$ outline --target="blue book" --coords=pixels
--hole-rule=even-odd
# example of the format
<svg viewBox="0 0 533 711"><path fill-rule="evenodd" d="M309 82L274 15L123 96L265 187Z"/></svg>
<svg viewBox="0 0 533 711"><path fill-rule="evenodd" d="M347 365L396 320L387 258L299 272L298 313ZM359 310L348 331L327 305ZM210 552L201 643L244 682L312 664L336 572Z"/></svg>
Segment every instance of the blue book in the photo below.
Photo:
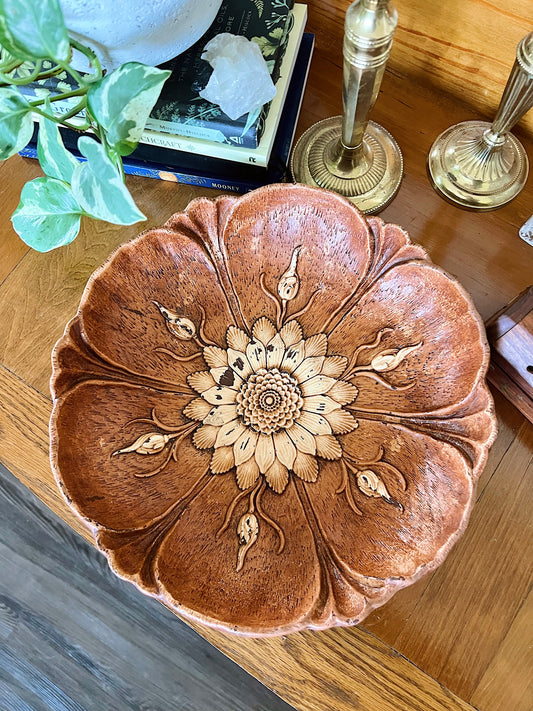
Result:
<svg viewBox="0 0 533 711"><path fill-rule="evenodd" d="M125 173L239 193L244 193L266 184L283 181L286 175L288 160L300 111L314 46L314 35L306 32L303 36L281 116L269 164L265 167L250 165L182 152L167 148L140 143L131 155L123 159ZM76 150L78 132L60 128L66 147L80 159L85 160ZM37 128L33 140L20 152L20 156L37 158L36 140Z"/></svg>

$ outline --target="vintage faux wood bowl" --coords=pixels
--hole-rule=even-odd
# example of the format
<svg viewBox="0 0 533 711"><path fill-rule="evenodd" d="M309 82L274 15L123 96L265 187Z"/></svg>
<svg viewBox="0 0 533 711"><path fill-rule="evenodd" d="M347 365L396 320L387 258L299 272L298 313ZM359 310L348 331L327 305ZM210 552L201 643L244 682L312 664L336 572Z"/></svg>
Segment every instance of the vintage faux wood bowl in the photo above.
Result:
<svg viewBox="0 0 533 711"><path fill-rule="evenodd" d="M429 260L400 227L362 216L350 203L334 194L297 185L272 185L239 198L197 199L165 224L120 247L90 278L77 313L53 351L51 458L57 481L69 503L93 531L114 572L184 615L239 634L268 635L357 623L397 591L440 564L467 524L478 477L496 433L492 402L484 381L489 357L482 323L464 289Z"/></svg>

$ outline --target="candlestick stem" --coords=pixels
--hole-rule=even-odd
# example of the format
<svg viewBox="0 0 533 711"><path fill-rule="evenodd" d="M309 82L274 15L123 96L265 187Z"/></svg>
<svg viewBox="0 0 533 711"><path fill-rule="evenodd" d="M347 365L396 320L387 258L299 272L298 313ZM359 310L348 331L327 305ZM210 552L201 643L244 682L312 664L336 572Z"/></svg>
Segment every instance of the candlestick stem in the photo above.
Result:
<svg viewBox="0 0 533 711"><path fill-rule="evenodd" d="M377 97L390 51L397 22L397 13L389 0L355 0L346 12L343 54L343 115L327 119L312 126L299 140L292 155L291 170L295 180L333 190L347 197L366 213L375 212L384 207L396 194L403 172L403 160L396 142L384 128L368 119Z"/></svg>

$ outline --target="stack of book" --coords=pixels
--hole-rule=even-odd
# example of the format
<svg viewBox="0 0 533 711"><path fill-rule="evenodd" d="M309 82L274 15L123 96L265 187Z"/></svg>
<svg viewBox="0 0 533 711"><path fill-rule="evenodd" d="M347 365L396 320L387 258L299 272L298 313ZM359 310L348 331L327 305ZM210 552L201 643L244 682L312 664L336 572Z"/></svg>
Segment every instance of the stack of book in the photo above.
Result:
<svg viewBox="0 0 533 711"><path fill-rule="evenodd" d="M245 192L268 183L281 182L285 176L314 46L314 36L304 32L308 6L289 0L262 0L258 3L247 0L224 0L218 15L208 33L186 52L161 67L172 71L151 114L138 147L134 152L123 160L125 173L238 192ZM210 65L200 58L205 44L220 31L239 34L259 43L277 90L274 99L260 110L232 122L217 106L202 99L198 93L207 84L211 71ZM69 90L67 75L63 74L19 87L30 99ZM76 149L78 131L60 128L65 145L83 161ZM54 111L59 114L68 112L72 105L67 98L53 103ZM37 128L32 141L20 154L24 156L36 157Z"/></svg>

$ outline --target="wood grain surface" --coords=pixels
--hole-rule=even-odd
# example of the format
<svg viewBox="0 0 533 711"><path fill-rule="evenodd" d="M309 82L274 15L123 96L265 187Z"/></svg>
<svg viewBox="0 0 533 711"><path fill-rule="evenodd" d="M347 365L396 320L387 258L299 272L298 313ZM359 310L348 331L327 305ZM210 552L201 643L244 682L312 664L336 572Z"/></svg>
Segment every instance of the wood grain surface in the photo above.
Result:
<svg viewBox="0 0 533 711"><path fill-rule="evenodd" d="M402 591L365 621L365 627L300 634L276 640L239 640L203 628L200 633L298 709L353 711L476 708L482 711L500 711L504 706L522 711L533 707L533 698L528 673L528 635L532 614L526 589L531 580L530 521L525 518L528 504L524 483L532 462L531 425L498 393L494 392L500 432L480 481L477 501L468 530L441 568L409 589ZM405 176L397 196L380 217L400 224L429 251L431 259L459 279L486 320L532 283L533 251L517 234L533 210L533 176L515 201L495 212L484 214L463 211L445 202L430 188L424 163L434 138L452 123L472 118L489 118L497 104L518 41L531 27L531 3L527 0L502 3L468 0L460 3L398 2L400 25L397 37L414 45L406 49L397 41L372 117L392 132L404 152ZM72 245L45 256L27 251L12 233L9 217L21 185L38 171L33 162L14 157L0 168L3 281L0 285L0 461L83 536L88 534L64 503L53 482L47 456L47 422L51 407L48 388L51 348L76 310L86 279L117 245L137 234L138 228L121 228L84 221L81 235ZM297 134L317 120L340 113L342 24L348 2L310 2L309 30L317 32L317 45ZM139 178L128 178L128 184L148 220L141 228L160 225L197 195L215 196L215 192ZM530 114L513 131L533 157L533 137ZM480 82L483 55L488 55L495 84L472 93L473 80ZM468 72L456 66L458 56L465 65L471 51L459 52L454 44L476 52ZM417 39L423 17L426 38Z"/></svg>

